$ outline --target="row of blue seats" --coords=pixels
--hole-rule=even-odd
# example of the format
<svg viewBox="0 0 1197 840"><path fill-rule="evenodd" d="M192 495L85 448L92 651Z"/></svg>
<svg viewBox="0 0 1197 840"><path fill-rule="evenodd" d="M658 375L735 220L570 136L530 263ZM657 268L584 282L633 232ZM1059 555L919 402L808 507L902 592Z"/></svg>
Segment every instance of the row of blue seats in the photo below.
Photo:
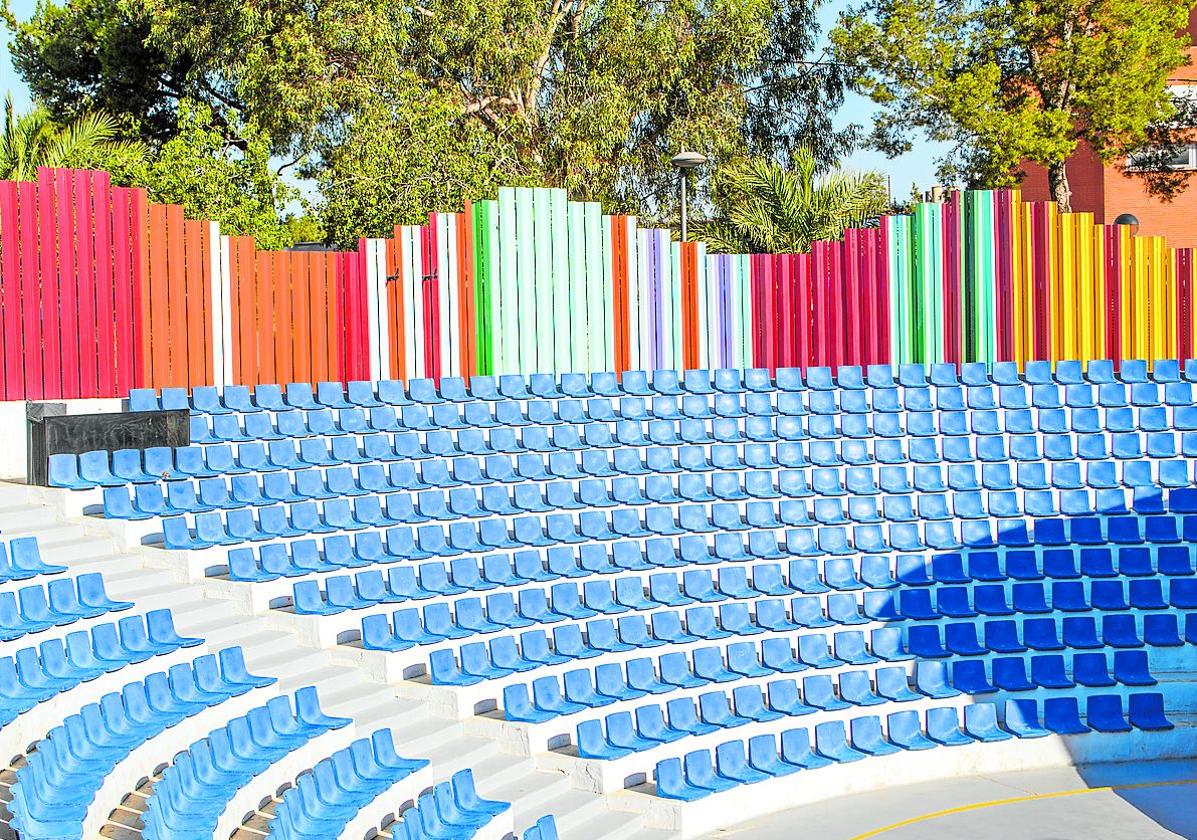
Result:
<svg viewBox="0 0 1197 840"><path fill-rule="evenodd" d="M311 771L300 776L294 792L288 790L269 825L269 836L295 840L341 836L344 825L362 809L395 784L428 764L427 760L412 760L398 757L389 730L378 730L368 739L363 738L315 764Z"/></svg>
<svg viewBox="0 0 1197 840"><path fill-rule="evenodd" d="M656 733L668 717L671 727L701 735L734 715L740 724L864 706L993 693L997 691L1068 690L1078 688L1143 687L1156 685L1144 651L1116 651L1112 669L1105 653L1075 653L1069 663L1063 655L1001 656L989 660L959 659L949 667L944 661L917 662L912 680L904 666L888 665L874 669L846 670L837 675L814 674L801 678L785 678L732 688L731 705L721 689L698 695L698 714L694 709L694 699L688 696L664 701L664 715L660 705L640 707L635 713L643 734ZM641 698L799 672L813 666L792 657L757 660L752 644L739 643L741 657L729 645L726 663L718 648L695 649L692 666L683 654L667 654L659 658L655 674L651 659L630 660L626 680L618 663L566 671L560 682L552 675L505 686L503 696L504 718L521 723L538 723ZM577 745L584 757L604 757L584 754L603 741L599 718L587 718L577 723ZM464 670L459 685L467 685L486 677Z"/></svg>
<svg viewBox="0 0 1197 840"><path fill-rule="evenodd" d="M877 715L853 718L846 727L843 721L829 721L816 725L813 748L806 728L781 732L780 751L775 735L759 735L745 741L734 741L716 746L714 760L710 750L699 750L657 763L654 774L657 796L690 802L743 785L807 770L910 750L1007 740L1012 737L1031 738L1052 734L1069 735L1088 732L1123 733L1136 729L1154 731L1171 729L1159 694L1131 694L1123 712L1123 699L1116 695L1091 695L1086 702L1086 719L1082 722L1076 697L1051 698L1044 701L1043 725L1039 724L1038 705L1034 700L1006 700L1000 723L995 704L981 703L964 708L963 730L956 707L927 709L925 728L917 711L909 710L888 714L884 730Z"/></svg>
<svg viewBox="0 0 1197 840"><path fill-rule="evenodd" d="M298 453L290 443L240 444L235 452L223 443L201 451L192 446L176 451L178 470L168 462L151 464L149 451L145 470L136 449L113 452L112 465L104 452L54 458L51 480L57 486L76 489L292 470L305 471L312 467L371 467L371 472L400 468L397 480L435 486L627 475L725 470L845 466L970 464L1003 465L1012 470L1034 466L1040 471L1081 460L1089 470L1097 462L1129 462L1192 459L1197 452L1197 433L1183 433L1179 450L1173 432L1148 432L1144 448L1137 433L1077 435L1075 449L1071 436L958 438L898 440L877 440L872 445L860 440L785 442L773 448L763 445L681 446L676 453L667 447L650 447L643 453L632 449L616 450L614 461L599 450L585 450L580 461L573 452L550 452L547 465L540 453L521 453L513 463L508 455L443 455L416 458L394 455L385 436L370 436L364 451L348 439L334 438L332 448L314 439L301 440ZM1192 469L1183 461L1168 472L1182 480ZM1150 462L1137 468L1151 470Z"/></svg>
<svg viewBox="0 0 1197 840"><path fill-rule="evenodd" d="M493 819L511 808L509 803L486 799L478 795L471 772L464 769L419 797L416 804L403 812L400 820L393 824L391 833L395 840L470 840ZM555 840L555 825L550 833L539 832L540 840ZM284 795L284 804L289 796L298 800L305 796L297 790ZM534 836L530 831L525 837Z"/></svg>
<svg viewBox="0 0 1197 840"><path fill-rule="evenodd" d="M0 591L0 642L8 642L58 626L66 626L82 619L95 618L108 613L126 610L133 606L132 602L112 600L107 594L102 576L98 573L89 573L73 578L62 578L49 581L46 586L34 584L24 586L15 591Z"/></svg>
<svg viewBox="0 0 1197 840"><path fill-rule="evenodd" d="M413 403L468 402L476 400L584 398L594 396L642 396L811 390L816 391L907 388L934 386L1045 385L1168 383L1182 381L1182 369L1176 360L1155 360L1150 375L1143 360L1123 360L1116 374L1112 361L1094 359L1083 371L1080 361L1056 362L1029 362L1022 376L1013 362L970 363L957 367L953 364L901 364L896 379L893 365L869 365L866 378L860 366L843 366L834 374L828 367L794 368L779 368L772 377L767 369L730 369L685 371L681 378L675 370L654 370L651 379L646 371L599 372L589 375L565 372L559 379L552 374L485 376L472 376L468 390L462 377L444 377L439 380L411 379L406 386L400 381L333 383L289 383L285 390L279 385L257 385L252 394L247 386L195 387L189 400L186 388L163 388L161 400L153 389L133 389L128 400L132 411L188 409L196 413L279 411L297 408L397 405ZM1183 368L1183 381L1197 382L1197 363L1188 359Z"/></svg>
<svg viewBox="0 0 1197 840"><path fill-rule="evenodd" d="M147 809L143 816L143 836L148 840L210 840L216 830L219 818L234 795L253 778L284 757L324 733L349 725L349 719L328 717L317 712L316 697L312 689L295 695L293 711L291 699L286 696L277 697L216 729L178 754L163 772L147 801ZM353 744L354 755L351 759L347 748L344 759L337 758L338 771L356 770L354 760L362 761L361 746L371 760L374 756L369 741L364 740ZM243 686L233 685L219 689L232 697L243 692ZM330 765L318 770L323 775L332 773ZM379 769L377 762L362 766L369 770Z"/></svg>
<svg viewBox="0 0 1197 840"><path fill-rule="evenodd" d="M721 395L712 400L704 396L640 398L545 401L423 405L306 409L277 413L193 415L190 420L190 436L195 443L232 442L357 433L539 427L627 421L649 423L650 436L665 423L682 436L726 436L741 425L735 421L783 416L796 418L808 415L812 436L824 432L835 419L859 425L852 415L876 424L895 414L936 412L970 420L974 428L992 427L999 421L1012 428L1025 428L1029 420L1054 427L1093 426L1111 431L1158 428L1172 418L1181 428L1192 425L1194 398L1190 382L1165 385L1162 396L1155 385L1134 385L1128 393L1123 385L1069 386L1062 394L1056 386L1036 386L1028 393L1020 386L998 388L943 388L905 391L862 391ZM915 429L925 428L925 418L917 422Z"/></svg>
<svg viewBox="0 0 1197 840"><path fill-rule="evenodd" d="M950 520L1001 519L1104 515L1122 521L1129 515L1185 515L1197 512L1197 490L1184 485L1032 490L1008 486L1009 471L983 471L979 489L962 489L976 479L949 471L947 486L940 471L915 468L913 493L859 493L874 486L867 477L849 474L849 488L840 483L838 474L815 470L813 490L806 482L806 474L759 472L713 474L710 482L677 482L686 495L678 494L667 476L658 481L584 479L576 485L569 481L485 487L479 495L472 487L413 491L392 490L333 493L326 482L348 480L340 475L322 481L318 473L299 473L307 481L258 482L248 477L228 483L221 479L201 479L197 485L167 485L168 499L157 485L139 486L131 496L127 488L104 488L102 511L107 518L137 520L193 514L240 511L237 527L247 527L252 509L278 520L278 531L342 529L442 521L465 529L469 520L543 513L561 515L590 508L590 519L605 515L599 510L626 507L611 513L612 526L618 534L627 528L665 535L726 530ZM645 507L643 518L635 509Z"/></svg>
<svg viewBox="0 0 1197 840"><path fill-rule="evenodd" d="M795 680L786 679L768 683L769 705L760 686L745 686L735 690L732 705L723 691L714 691L697 695L697 712L692 698L678 698L665 703L665 714L661 713L660 706L642 706L636 710L637 727L631 728L631 714L613 715L606 719L606 734L602 720L592 719L581 721L576 728L577 747L580 758L612 761L688 736L700 736L757 722L762 723L823 711L838 711L857 706L862 708L893 702L872 693L867 672L858 671L842 674L837 695L826 676L807 677L803 681L802 699L798 699ZM987 684L969 694L1027 690L1037 687L1027 682L1021 658L1010 658L994 662L994 684ZM581 709L600 707L615 700L597 701L582 695L590 703L565 700L567 706ZM612 718L616 718L614 735L610 735ZM1003 664L1013 665L1013 669L1000 669ZM850 675L861 678L848 684Z"/></svg>
<svg viewBox="0 0 1197 840"><path fill-rule="evenodd" d="M394 453L411 457L438 455L571 451L599 448L730 444L734 443L878 438L891 439L1007 435L1022 437L1072 435L1082 442L1089 436L1122 435L1123 447L1138 446L1139 435L1177 430L1185 434L1197 427L1197 405L1176 409L1170 417L1165 408L1111 411L1102 416L1096 409L1039 411L944 411L931 413L889 412L870 415L814 416L806 418L790 415L700 419L603 420L579 419L576 424L496 425L480 428L430 423L418 430L407 429L391 416L380 420L375 409L368 418L360 412L342 411L338 420L327 412L312 412L287 434L265 428L261 436L226 428L219 436L205 428L195 428L191 443L208 447L255 441L277 445L270 451L286 451L280 444L317 440L308 448L331 445L352 453L361 444L380 448L378 441L365 441L380 434L394 434Z"/></svg>
<svg viewBox="0 0 1197 840"><path fill-rule="evenodd" d="M681 461L651 457L619 457L625 450L617 450L614 467L605 458L583 459L581 470L573 457L545 462L538 455L520 456L514 463L506 456L489 456L481 463L472 457L378 464L293 465L287 468L234 472L209 470L202 463L191 466L198 472L166 474L160 480L136 482L107 472L106 453L99 453L100 469L86 470L91 477L83 477L74 461L60 460L54 485L82 489L97 487L142 491L135 497L153 511L163 506L195 511L211 507L196 497L195 486L175 486L177 481L229 476L230 500L221 497L215 483L207 485L217 493L217 507L234 501L250 504L390 491L581 480L591 482L576 489L601 506L606 485L593 482L608 478L635 479L649 501L663 501L675 495L697 501L715 498L760 497L894 493L1021 489L1184 488L1193 482L1190 460L1053 461L981 461L980 470L970 461L947 461L946 480L943 459L907 463L911 459L841 466L817 466L809 473L804 469L812 464L801 447L786 445L773 453L752 451L741 457L734 447L712 449L710 457L698 450L681 450ZM618 490L632 498L632 482L622 482Z"/></svg>
<svg viewBox="0 0 1197 840"><path fill-rule="evenodd" d="M589 580L581 585L568 581L551 584L547 598L543 589L521 589L518 599L509 591L492 592L483 598L471 596L453 601L451 607L460 627L490 627L496 623L509 627L669 608L791 595L796 591L809 595L830 591L813 567L801 572L791 566L789 579L783 582L776 564L763 571L758 568L751 587L742 567L721 570L718 583L704 570L686 570L680 583L672 573L651 574L647 594L639 577ZM999 583L931 584L893 590L865 590L861 607L866 618L891 621L1069 612L1183 609L1197 609L1197 579L1175 578L1169 581L1170 601L1164 594L1164 581L1155 576L1129 579L1057 580L1048 585L1041 581L1016 582L1008 586ZM321 616L432 597L433 593L409 577L385 576L378 570L328 577L322 581L306 580L293 584L292 606L296 613ZM851 599L828 595L829 610L841 611L840 604L855 604L859 583L839 593ZM452 595L467 591L442 578L443 594Z"/></svg>
<svg viewBox="0 0 1197 840"><path fill-rule="evenodd" d="M1197 619L1186 615L1184 638L1175 613L1144 615L1141 638L1133 614L1103 616L1101 637L1093 617L1041 618L990 620L983 624L983 645L974 622L954 621L943 625L912 625L903 644L901 627L874 628L867 647L862 631L842 630L834 633L832 647L822 633L800 635L797 660L787 638L762 639L760 660L765 666L781 671L810 667L837 667L879 660L900 661L918 656L928 663L953 657L1021 654L1030 651L1049 653L1065 650L1130 649L1168 647L1197 643ZM448 648L432 651L429 662L430 679L437 685L469 685L491 678L578 659L703 640L717 641L734 636L723 628L689 625L683 631L674 613L663 613L650 635L644 620L629 616L614 624L607 618L587 622L585 636L577 625L554 628L551 648L548 634L543 629L521 632L517 648L514 635L497 635L485 649L481 642L462 644L459 658ZM422 641L400 618L395 619L407 648ZM678 671L685 671L685 654L665 654L678 660ZM629 685L644 688L635 682L629 669Z"/></svg>
<svg viewBox="0 0 1197 840"><path fill-rule="evenodd" d="M699 419L649 420L579 421L581 425L526 425L517 437L516 426L472 428L434 422L417 431L407 430L389 418L378 419L373 409L369 419L346 411L341 422L320 414L311 414L312 422L295 421L296 428L241 429L231 415L211 430L193 420L192 444L214 446L253 441L276 444L314 438L329 439L335 451L351 456L359 442L366 452L395 453L416 458L454 449L471 453L535 451L574 451L618 445L649 446L707 445L728 443L849 439L855 441L896 441L949 438L973 435L1133 435L1177 431L1182 432L1182 445L1191 445L1193 428L1197 428L1197 407L1185 407L1170 414L1163 409L1112 409L1103 413L1093 409L1025 411L960 411L918 414L880 413L874 415L812 416L749 417L742 422L720 417L708 423ZM395 434L393 447L376 439L378 434Z"/></svg>
<svg viewBox="0 0 1197 840"><path fill-rule="evenodd" d="M359 450L355 441L347 438L334 438L331 453L322 441L310 439L301 440L298 454L291 442L271 442L268 452L260 443L239 444L236 457L228 446L147 449L143 470L137 450L121 450L113 454L112 466L107 451L51 455L49 469L51 486L77 490L136 483L284 470L303 470L316 466L358 465L392 461L410 462L428 459L448 470L451 457L453 472L458 481L511 483L550 474L541 455L526 452L513 461L509 455L488 455L481 463L475 457L437 456L411 445L396 453L387 435L373 435L364 439L365 450ZM795 458L795 467L808 465L802 447L780 447L778 453L763 443L743 446L719 445L708 452L701 447L683 447L675 456L667 447L650 448L643 454L634 449L617 449L613 460L602 450L588 450L581 455L584 472L596 476L619 474L645 475L651 472L668 472L777 467L784 459ZM570 453L556 453L549 458L554 470L578 471L576 457ZM413 444L411 436L396 435L393 443ZM402 462L397 466L411 471L416 465Z"/></svg>
<svg viewBox="0 0 1197 840"><path fill-rule="evenodd" d="M1121 546L1117 550L1099 546L1009 550L1004 552L972 551L967 553L899 554L896 559L881 555L825 558L817 564L813 558L790 559L785 582L779 564L749 561L753 577L752 588L762 594L781 595L795 590L811 594L830 590L885 589L901 585L954 584L1014 580L1073 579L1080 577L1148 576L1157 574L1175 577L1193 575L1194 564L1191 546ZM387 570L387 587L395 598L417 599L562 579L679 567L710 557L685 551L691 542L681 543L685 556L680 557L672 542L664 538L645 541L643 546L633 541L582 545L577 548L553 547L542 553L535 549L454 559L449 562L408 563ZM357 532L352 543L346 534L324 538L322 546L312 539L233 549L229 552L229 577L238 581L257 582L385 564L395 564L411 558L389 553L378 532ZM640 583L617 578L616 601L636 604ZM745 591L738 583L748 571L729 566L720 570L720 581L737 591Z"/></svg>
<svg viewBox="0 0 1197 840"><path fill-rule="evenodd" d="M1045 541L1059 545L1061 538L1092 545L1100 536L1102 518L1109 541L1126 545L1175 543L1197 507L1197 491L1187 488L1170 490L1166 506L1162 494L1141 487L1134 491L1129 509L1122 489L1043 491L959 491L898 495L817 497L810 506L801 498L770 502L765 494L733 494L720 487L721 496L735 501L683 504L672 496L630 503L637 506L601 513L615 504L592 505L577 517L576 525L588 539L692 534L820 526L820 546L840 545L843 527L853 526L853 542L877 545L876 531L886 524L891 538L915 551L917 523L922 522L926 539L934 548L949 549L956 538L953 521L960 521L960 542L975 546L992 544L994 521L1004 545L1021 536L1023 518L1028 516L1049 524L1039 526ZM479 517L517 517L513 521L518 542L526 535L533 545L581 541L569 534L575 522L570 513L586 506L550 489L555 506L537 492L484 494L485 508L471 492L421 491L415 498L403 493L280 503L272 500L256 505L227 497L227 488L211 487L206 495L211 502L223 500L224 521L215 509L195 513L196 533L211 543L317 534L441 521L449 523L448 546L468 551L477 544L499 547L510 544L511 531L505 519ZM105 490L105 516L116 519L145 520L155 516L134 505L122 488ZM461 553L444 549L433 528L416 530L418 548L426 555ZM171 541L190 542L179 522L188 511L172 511L163 522ZM1061 515L1081 518L1068 537L1053 525ZM547 512L548 543L536 536L538 512ZM588 492L588 501L597 501L599 488Z"/></svg>
<svg viewBox="0 0 1197 840"><path fill-rule="evenodd" d="M90 632L78 631L68 634L65 639L47 639L36 648L22 648L13 655L0 657L0 727L43 702L82 683L132 664L203 643L201 639L181 636L175 631L170 611L162 610L149 613L144 617L132 616L115 623L95 625ZM228 673L245 672L240 648L222 650L220 660ZM211 677L216 667L215 658L195 659L195 672L201 683Z"/></svg>
<svg viewBox="0 0 1197 840"><path fill-rule="evenodd" d="M587 529L595 534L593 544L572 536L555 545L538 527L537 517L522 517L529 525L517 526L518 543L501 520L484 521L476 532L470 522L451 525L448 538L440 525L418 526L419 543L410 526L395 526L382 531L359 532L352 549L347 534L324 538L326 560L316 561L319 554L311 540L296 540L312 570L329 570L332 565L350 565L459 556L469 552L490 554L497 550L546 547L561 554L573 544L584 543L577 549L590 555L588 561L614 572L620 568L647 569L654 565L670 566L798 557L845 556L860 552L886 554L886 535L875 525L854 525L854 545L849 543L844 525L787 529L780 543L776 531L750 530L746 545L741 532L716 532L711 545L701 533L676 537L651 536L642 543L607 533L605 522L587 519ZM1037 543L1043 550L1106 545L1100 521L1093 517L1075 517L1067 530L1063 519L1040 519L1035 524L1036 543L1032 543L1024 519L1001 520L996 542L990 520L963 520L960 534L973 551L987 558L986 548L1028 549ZM197 514L195 532L190 531L184 516L164 520L168 548L202 548L246 542L250 533L266 539L258 523L270 524L270 519L255 521L249 510L237 513L249 516L235 525L246 535L228 533L219 514ZM888 545L902 553L922 553L933 543L933 550L960 550L953 527L937 528L920 533L917 523L890 523ZM1154 555L1171 548L1165 538L1172 531L1162 522L1153 526L1151 550ZM1131 526L1118 526L1117 535L1132 534ZM281 506L274 509L281 523L287 521ZM1186 542L1193 517L1185 516ZM316 532L329 533L335 529L323 525ZM554 532L567 533L564 520ZM925 522L932 526L952 524L948 522ZM610 555L604 547L609 540L612 546ZM922 543L922 533L928 534L928 543ZM1128 536L1127 545L1137 544Z"/></svg>
<svg viewBox="0 0 1197 840"><path fill-rule="evenodd" d="M429 605L422 613L413 608L398 610L389 619L383 614L368 616L362 620L362 647L388 652L493 634L490 662L507 671L564 661L557 657L580 658L661 646L837 626L836 648L855 653L865 649L863 632L846 628L867 622L858 612L824 614L817 598L794 598L787 613L784 601L757 601L755 614L744 604L725 604L717 612L710 607L691 607L682 614L672 609L653 613L651 621L640 615L589 619L584 625L568 624L553 627L551 649L547 630L526 630L520 634L518 652L511 632L529 624L504 624L479 614L454 621L446 605ZM874 629L871 638L872 655L881 658L943 658L953 655L1080 649L1178 646L1197 637L1197 621L1191 612L1184 615L1186 638L1181 638L1180 615L1174 612L1152 612L1141 616L1142 636L1136 615L1125 611L1103 613L1099 637L1097 616L1081 615L1006 618L993 616L979 622L945 616L945 623L917 623L906 628L891 626ZM455 679L456 664L449 648L434 651L431 666L434 681ZM824 634L803 634L817 662L828 662Z"/></svg>
<svg viewBox="0 0 1197 840"><path fill-rule="evenodd" d="M747 524L735 503L682 505L676 515L669 507L628 508L601 509L438 522L410 525L427 519L414 511L410 494L398 494L271 505L168 517L161 520L164 545L169 549L191 549L368 529L387 529L388 548L409 559L458 556L465 553L675 536L696 562L710 553L704 534L714 534L713 557L731 560L761 558L903 552L1031 546L1031 535L1039 546L1095 545L1166 545L1197 540L1197 515L1175 513L1052 516L1028 521L1016 507L1004 518L986 516L968 519L903 517L904 521L865 521L841 525L818 524L808 519L805 504L776 510L768 503L753 511L755 516L768 518L767 524Z"/></svg>
<svg viewBox="0 0 1197 840"><path fill-rule="evenodd" d="M334 500L339 508L362 496L370 507L386 504L388 517L411 525L423 522L625 506L661 506L711 502L746 502L745 519L797 525L959 518L1072 515L1128 513L1126 490L1131 490L1131 509L1139 513L1197 513L1197 498L1185 461L1161 462L1155 484L1149 470L1130 469L1140 461L1123 466L1124 488L1112 463L1090 464L1081 487L1036 487L1045 476L1043 470L1011 472L1008 464L983 464L979 480L973 467L949 466L946 477L941 467L917 465L910 474L883 473L883 487L878 487L871 473L852 466L845 471L821 467L810 472L790 470L719 471L707 474L628 476L525 482L512 485L457 486L451 477L441 486L395 487L408 479L392 466L390 477L378 465L361 467L356 478L349 467L304 470L293 474L272 473L104 488L102 511L107 518L141 520L160 517L283 504ZM1067 485L1080 471L1060 470L1052 477ZM813 497L813 509L798 500ZM650 508L647 518L663 516ZM778 507L768 503L783 498Z"/></svg>
<svg viewBox="0 0 1197 840"><path fill-rule="evenodd" d="M331 450L324 439L300 439L298 450L291 441L239 444L235 450L223 444L208 447L150 448L143 455L137 449L52 455L48 477L53 486L76 490L196 478L307 470L312 467L369 467L380 476L386 466L391 484L447 486L457 484L515 483L520 481L724 470L794 468L842 463L867 467L913 464L938 465L1002 464L1013 461L1015 469L1080 471L1078 456L1092 469L1093 462L1120 461L1124 470L1147 455L1156 460L1190 457L1197 448L1197 436L1185 432L1178 454L1172 432L1148 433L1146 450L1140 444L1138 433L1117 434L1112 457L1104 435L1078 435L1076 450L1069 435L994 437L943 439L877 440L871 448L861 441L843 440L761 444L667 447L614 449L613 455L598 449L583 450L580 457L571 451L539 453L468 455L453 451L436 454L418 448L409 435L369 435L360 444L351 438L333 438ZM392 445L402 441L412 445L397 453ZM1137 468L1151 474L1150 461ZM1187 476L1187 465L1172 470Z"/></svg>
<svg viewBox="0 0 1197 840"><path fill-rule="evenodd" d="M30 580L41 575L54 575L67 571L65 566L47 564L42 560L36 537L21 537L12 539L7 542L0 542L0 584L16 581Z"/></svg>
<svg viewBox="0 0 1197 840"><path fill-rule="evenodd" d="M231 695L224 692L208 692L198 686L198 678L191 666L184 665L168 674L158 672L142 681L126 684L119 693L106 694L99 702L86 705L47 733L17 772L10 805L14 826L27 840L49 840L56 837L82 840L82 825L90 805L108 773L136 748L186 719L226 701Z"/></svg>

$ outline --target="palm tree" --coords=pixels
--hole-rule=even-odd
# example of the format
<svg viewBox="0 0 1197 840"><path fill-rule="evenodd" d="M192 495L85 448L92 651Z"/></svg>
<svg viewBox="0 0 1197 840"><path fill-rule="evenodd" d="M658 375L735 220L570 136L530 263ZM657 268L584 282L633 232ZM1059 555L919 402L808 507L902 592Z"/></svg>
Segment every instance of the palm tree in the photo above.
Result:
<svg viewBox="0 0 1197 840"><path fill-rule="evenodd" d="M715 214L710 220L695 225L695 238L706 241L710 250L728 253L787 253L808 251L813 241L839 238L847 228L875 226L878 217L890 209L886 178L879 172L855 172L836 169L821 175L812 152L803 146L794 152L791 168L786 168L771 160L753 159L734 164L717 174L714 195Z"/></svg>
<svg viewBox="0 0 1197 840"><path fill-rule="evenodd" d="M38 167L65 167L115 169L133 166L147 157L147 148L140 142L119 139L119 127L112 117L103 113L85 113L66 125L55 124L45 106L37 105L30 112L16 116L11 95L6 96L3 131L0 137L0 180L34 180Z"/></svg>

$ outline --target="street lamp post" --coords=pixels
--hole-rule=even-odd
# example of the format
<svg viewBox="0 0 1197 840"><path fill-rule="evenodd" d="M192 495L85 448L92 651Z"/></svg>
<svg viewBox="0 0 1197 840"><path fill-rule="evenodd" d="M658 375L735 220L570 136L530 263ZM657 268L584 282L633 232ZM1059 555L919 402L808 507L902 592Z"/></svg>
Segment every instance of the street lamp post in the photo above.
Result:
<svg viewBox="0 0 1197 840"><path fill-rule="evenodd" d="M700 153L684 149L671 159L671 164L680 171L680 204L681 240L686 241L688 236L687 223L687 185L689 171L707 162L707 158Z"/></svg>

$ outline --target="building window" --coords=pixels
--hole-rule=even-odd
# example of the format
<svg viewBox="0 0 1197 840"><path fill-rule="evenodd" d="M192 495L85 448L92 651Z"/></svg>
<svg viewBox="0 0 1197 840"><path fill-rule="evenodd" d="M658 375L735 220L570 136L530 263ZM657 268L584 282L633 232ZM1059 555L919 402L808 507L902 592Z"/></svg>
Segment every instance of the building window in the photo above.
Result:
<svg viewBox="0 0 1197 840"><path fill-rule="evenodd" d="M1131 155L1128 160L1128 169L1135 171L1182 171L1197 170L1197 143L1183 143L1170 146L1147 149Z"/></svg>

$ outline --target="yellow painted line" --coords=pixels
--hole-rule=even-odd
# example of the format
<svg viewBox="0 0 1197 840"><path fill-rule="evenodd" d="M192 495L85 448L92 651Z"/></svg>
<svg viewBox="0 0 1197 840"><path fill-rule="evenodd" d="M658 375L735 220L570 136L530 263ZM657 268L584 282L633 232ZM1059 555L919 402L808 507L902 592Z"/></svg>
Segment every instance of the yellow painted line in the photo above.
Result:
<svg viewBox="0 0 1197 840"><path fill-rule="evenodd" d="M1043 800L1111 791L1197 784L1197 778L1171 781L1138 783L1087 788L1028 795L965 805L917 816L857 835L850 840L867 840L892 831L912 825L950 815L999 806L1039 800Z"/></svg>

